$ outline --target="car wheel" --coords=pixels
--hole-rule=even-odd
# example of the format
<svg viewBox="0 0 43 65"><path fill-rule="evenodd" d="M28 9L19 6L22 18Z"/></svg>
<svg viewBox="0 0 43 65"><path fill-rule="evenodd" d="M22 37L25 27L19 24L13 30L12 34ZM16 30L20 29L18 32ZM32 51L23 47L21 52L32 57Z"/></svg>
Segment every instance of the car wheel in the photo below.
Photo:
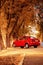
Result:
<svg viewBox="0 0 43 65"><path fill-rule="evenodd" d="M24 48L22 45L21 48Z"/></svg>
<svg viewBox="0 0 43 65"><path fill-rule="evenodd" d="M34 46L34 48L37 48L37 46Z"/></svg>
<svg viewBox="0 0 43 65"><path fill-rule="evenodd" d="M25 45L25 48L29 48L29 46L27 42Z"/></svg>

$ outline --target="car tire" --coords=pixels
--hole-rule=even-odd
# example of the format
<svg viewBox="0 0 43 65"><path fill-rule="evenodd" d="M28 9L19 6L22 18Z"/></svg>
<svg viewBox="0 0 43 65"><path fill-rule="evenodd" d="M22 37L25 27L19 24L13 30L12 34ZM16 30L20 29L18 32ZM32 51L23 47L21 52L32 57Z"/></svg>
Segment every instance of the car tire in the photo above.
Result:
<svg viewBox="0 0 43 65"><path fill-rule="evenodd" d="M27 42L24 47L25 48L29 48L29 46Z"/></svg>
<svg viewBox="0 0 43 65"><path fill-rule="evenodd" d="M21 48L24 48L22 45Z"/></svg>
<svg viewBox="0 0 43 65"><path fill-rule="evenodd" d="M34 46L34 48L37 48L37 46Z"/></svg>

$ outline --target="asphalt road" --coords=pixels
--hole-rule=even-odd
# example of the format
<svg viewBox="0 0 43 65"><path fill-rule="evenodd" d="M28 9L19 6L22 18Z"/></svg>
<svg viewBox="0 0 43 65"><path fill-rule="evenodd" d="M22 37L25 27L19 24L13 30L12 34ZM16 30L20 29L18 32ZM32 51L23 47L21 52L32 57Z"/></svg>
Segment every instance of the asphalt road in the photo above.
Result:
<svg viewBox="0 0 43 65"><path fill-rule="evenodd" d="M29 55L31 56L25 56L24 60L23 61L22 65L43 65L43 56L41 55L33 55L35 56L31 55L33 56Z"/></svg>
<svg viewBox="0 0 43 65"><path fill-rule="evenodd" d="M31 48L25 49L25 48L22 49L22 48L10 48L0 51L0 57L8 57L9 56L11 57L11 56L15 56L18 61L20 61L17 65L43 65L43 47L38 47L38 48L29 47ZM20 57L17 56L17 57L15 55L19 55L19 54L22 55ZM13 65L16 65L17 62L14 64ZM2 63L5 60L3 59ZM21 59L18 59L18 58L21 58ZM12 65L11 63L10 65ZM7 58L8 59L8 58ZM13 59L13 58L12 58ZM6 63L6 62L5 62ZM6 65L6 64L5 64ZM7 64L8 65L8 64Z"/></svg>

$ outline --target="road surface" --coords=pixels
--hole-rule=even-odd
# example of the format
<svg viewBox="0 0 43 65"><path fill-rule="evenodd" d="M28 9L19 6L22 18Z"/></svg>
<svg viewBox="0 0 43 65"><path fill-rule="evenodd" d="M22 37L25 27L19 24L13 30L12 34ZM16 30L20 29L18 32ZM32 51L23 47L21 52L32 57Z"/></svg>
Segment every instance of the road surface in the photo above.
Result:
<svg viewBox="0 0 43 65"><path fill-rule="evenodd" d="M25 49L23 48L23 49L22 48L9 48L5 50L0 51L0 63L1 65L43 65L43 47L38 47L38 48L29 47L31 48ZM9 63L7 63L9 58ZM7 61L5 62L5 61ZM4 63L2 64L2 63ZM7 59L7 60L6 60ZM12 62L11 62L12 61ZM10 63L10 64L9 64ZM13 63L13 64L12 64Z"/></svg>

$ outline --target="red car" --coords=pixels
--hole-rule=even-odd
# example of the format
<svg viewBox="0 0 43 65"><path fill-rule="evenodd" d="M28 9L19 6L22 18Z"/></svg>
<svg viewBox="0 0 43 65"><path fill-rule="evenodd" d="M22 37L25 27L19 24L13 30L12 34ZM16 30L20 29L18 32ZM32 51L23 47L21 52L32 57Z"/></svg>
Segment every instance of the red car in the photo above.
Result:
<svg viewBox="0 0 43 65"><path fill-rule="evenodd" d="M13 42L13 47L18 47L25 48L23 47L27 48L31 46L34 46L34 48L38 48L36 47L40 45L40 40L37 39L37 38L30 36L25 36L21 37L21 38L16 40L16 41Z"/></svg>

